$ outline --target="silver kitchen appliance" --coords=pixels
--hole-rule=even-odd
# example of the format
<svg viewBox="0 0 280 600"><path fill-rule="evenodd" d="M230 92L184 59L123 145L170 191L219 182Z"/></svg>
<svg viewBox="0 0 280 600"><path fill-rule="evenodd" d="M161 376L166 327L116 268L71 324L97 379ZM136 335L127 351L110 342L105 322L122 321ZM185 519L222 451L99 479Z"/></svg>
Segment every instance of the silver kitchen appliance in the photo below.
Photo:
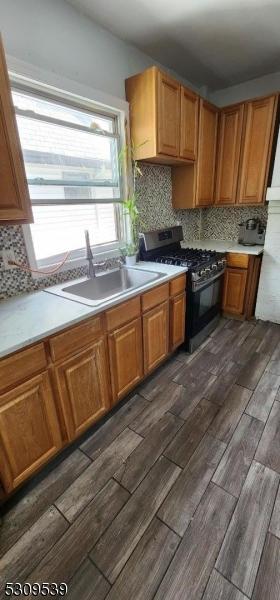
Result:
<svg viewBox="0 0 280 600"><path fill-rule="evenodd" d="M204 340L216 326L221 312L223 277L226 265L226 254L200 249L186 248L180 247L183 240L183 233L181 225L167 228L140 233L140 260L186 267L187 272L186 299L187 297L185 344L186 351L193 352Z"/></svg>
<svg viewBox="0 0 280 600"><path fill-rule="evenodd" d="M246 246L259 245L264 245L266 228L261 222L258 218L251 218L239 224L239 235L238 240L239 244Z"/></svg>

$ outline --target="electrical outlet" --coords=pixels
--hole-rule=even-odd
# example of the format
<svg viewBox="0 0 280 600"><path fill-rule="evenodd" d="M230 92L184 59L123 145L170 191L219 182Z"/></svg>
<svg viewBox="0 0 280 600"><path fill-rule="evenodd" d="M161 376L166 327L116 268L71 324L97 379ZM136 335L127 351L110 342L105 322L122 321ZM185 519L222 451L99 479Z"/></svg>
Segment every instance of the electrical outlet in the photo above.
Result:
<svg viewBox="0 0 280 600"><path fill-rule="evenodd" d="M13 269L16 267L10 263L9 261L16 261L15 257L14 250L13 248L9 249L5 249L1 251L0 250L1 264L1 270L8 270Z"/></svg>

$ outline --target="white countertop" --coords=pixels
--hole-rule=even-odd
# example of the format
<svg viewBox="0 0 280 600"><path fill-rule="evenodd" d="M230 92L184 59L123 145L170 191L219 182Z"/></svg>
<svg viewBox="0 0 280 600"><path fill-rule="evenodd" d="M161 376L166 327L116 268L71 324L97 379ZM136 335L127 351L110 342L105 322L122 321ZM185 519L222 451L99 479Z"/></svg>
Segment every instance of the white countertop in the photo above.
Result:
<svg viewBox="0 0 280 600"><path fill-rule="evenodd" d="M68 327L86 319L145 291L161 284L187 271L186 268L148 262L139 262L135 268L164 273L163 277L131 291L126 292L119 296L94 308L75 301L63 298L47 292L47 289L43 291L27 294L10 299L0 301L0 358L5 356L32 344ZM68 284L73 284L78 280L71 280Z"/></svg>
<svg viewBox="0 0 280 600"><path fill-rule="evenodd" d="M242 253L252 255L259 255L263 253L264 247L259 245L249 246L245 246L240 244L232 240L222 240L204 239L199 240L184 240L181 245L185 248L187 247L197 249L214 250L218 252L225 252Z"/></svg>

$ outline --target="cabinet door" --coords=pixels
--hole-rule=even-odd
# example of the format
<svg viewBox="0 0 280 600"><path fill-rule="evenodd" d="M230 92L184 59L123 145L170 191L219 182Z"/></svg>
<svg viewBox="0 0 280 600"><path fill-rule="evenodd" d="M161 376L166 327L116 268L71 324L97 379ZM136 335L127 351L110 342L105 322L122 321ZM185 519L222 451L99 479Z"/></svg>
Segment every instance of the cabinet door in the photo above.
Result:
<svg viewBox="0 0 280 600"><path fill-rule="evenodd" d="M199 101L199 97L191 91L181 86L181 111L180 134L180 157L190 160L196 160L197 151L198 129Z"/></svg>
<svg viewBox="0 0 280 600"><path fill-rule="evenodd" d="M239 104L225 108L221 111L219 119L218 149L217 154L216 182L215 199L215 204L226 205L235 204L237 192L238 174L241 146L242 127L243 123L244 104Z"/></svg>
<svg viewBox="0 0 280 600"><path fill-rule="evenodd" d="M157 147L158 153L170 156L178 157L180 148L180 134L179 130L180 124L180 84L165 74L158 70L157 101Z"/></svg>
<svg viewBox="0 0 280 600"><path fill-rule="evenodd" d="M247 270L235 268L227 268L225 272L224 280L223 297L223 309L225 312L234 314L238 315L242 315L244 312L245 295L247 278Z"/></svg>
<svg viewBox="0 0 280 600"><path fill-rule="evenodd" d="M0 36L0 158L0 223L27 223L33 220L28 189L19 139L14 111L11 97L9 80L3 47Z"/></svg>
<svg viewBox="0 0 280 600"><path fill-rule="evenodd" d="M172 351L184 342L185 336L185 324L186 308L185 293L184 293L172 298L171 297L170 306L170 350Z"/></svg>
<svg viewBox="0 0 280 600"><path fill-rule="evenodd" d="M142 378L143 374L142 343L142 327L141 318L138 318L110 334L108 339L109 345L110 366L112 383L113 401L116 402L128 392L132 388L137 385L138 381Z"/></svg>
<svg viewBox="0 0 280 600"><path fill-rule="evenodd" d="M79 435L109 410L109 392L110 388L107 356L105 339L101 338L88 349L80 352L57 366L55 370L57 384L68 436L70 440Z"/></svg>
<svg viewBox="0 0 280 600"><path fill-rule="evenodd" d="M198 146L197 180L196 189L196 206L207 206L213 204L214 196L215 169L216 157L217 134L218 120L218 109L204 100L200 99L199 135Z"/></svg>
<svg viewBox="0 0 280 600"><path fill-rule="evenodd" d="M276 107L276 96L271 96L250 102L246 105L245 128L243 139L239 178L238 202L241 204L254 204L264 202L265 198L266 186L270 161L275 121Z"/></svg>
<svg viewBox="0 0 280 600"><path fill-rule="evenodd" d="M0 471L5 491L9 492L18 486L42 465L55 455L62 445L60 432L55 405L48 373L45 372L16 387L11 391L0 396Z"/></svg>
<svg viewBox="0 0 280 600"><path fill-rule="evenodd" d="M154 369L168 354L169 332L169 313L168 302L164 302L152 310L146 313L143 317L143 329L144 351L144 372L148 373Z"/></svg>

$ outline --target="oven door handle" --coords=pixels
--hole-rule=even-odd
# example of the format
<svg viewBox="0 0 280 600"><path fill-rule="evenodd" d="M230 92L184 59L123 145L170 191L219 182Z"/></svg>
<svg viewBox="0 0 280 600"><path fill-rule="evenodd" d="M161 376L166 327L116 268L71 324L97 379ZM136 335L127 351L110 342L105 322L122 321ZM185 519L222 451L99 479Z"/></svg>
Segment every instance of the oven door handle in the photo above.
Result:
<svg viewBox="0 0 280 600"><path fill-rule="evenodd" d="M194 292L199 291L213 282L219 278L225 273L225 269L219 271L216 275L200 283L192 282L192 289Z"/></svg>

